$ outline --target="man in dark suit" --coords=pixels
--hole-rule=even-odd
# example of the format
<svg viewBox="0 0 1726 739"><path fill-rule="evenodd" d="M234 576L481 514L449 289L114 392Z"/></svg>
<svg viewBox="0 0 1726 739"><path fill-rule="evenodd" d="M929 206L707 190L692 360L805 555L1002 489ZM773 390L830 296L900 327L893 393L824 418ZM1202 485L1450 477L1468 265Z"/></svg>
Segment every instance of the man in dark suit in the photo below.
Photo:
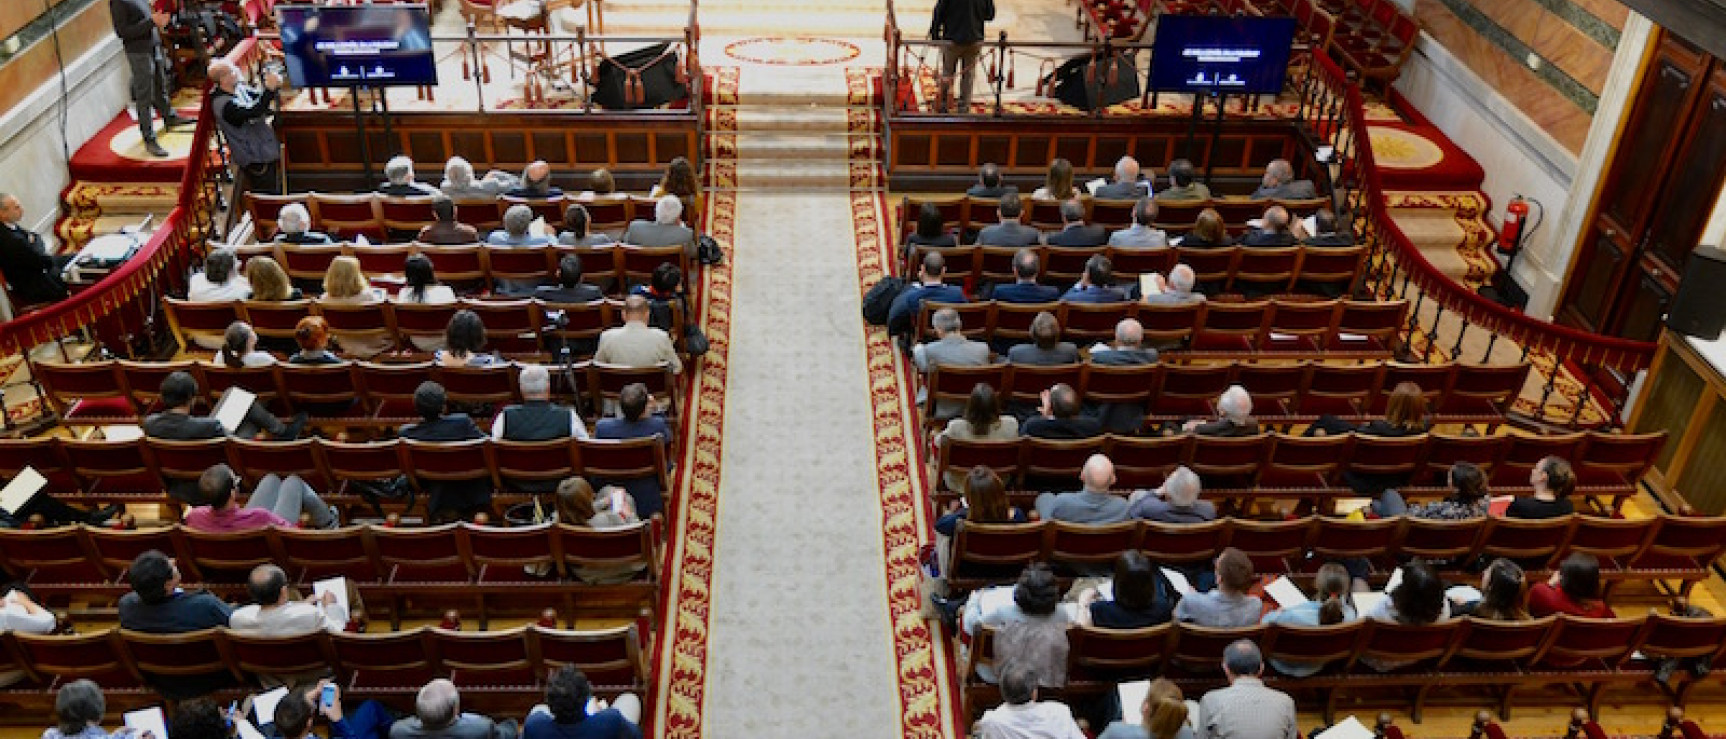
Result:
<svg viewBox="0 0 1726 739"><path fill-rule="evenodd" d="M22 205L14 195L0 193L0 272L10 286L15 309L24 304L57 301L67 297L68 291L60 274L72 256L48 256L40 235L23 227L20 223L23 215Z"/></svg>
<svg viewBox="0 0 1726 739"><path fill-rule="evenodd" d="M944 283L945 267L944 257L937 251L930 251L925 254L921 268L921 282L907 288L896 298L889 311L887 327L890 334L906 334L910 332L924 301L932 301L947 303L964 303L968 301L960 287Z"/></svg>
<svg viewBox="0 0 1726 739"><path fill-rule="evenodd" d="M986 246L1023 247L1035 245L1040 241L1041 235L1039 231L1021 222L1022 204L1017 189L1009 187L1000 197L998 208L998 223L982 228L977 235L976 244Z"/></svg>
<svg viewBox="0 0 1726 739"><path fill-rule="evenodd" d="M441 442L480 439L487 437L466 413L446 413L447 396L443 387L436 382L426 381L417 388L414 395L415 408L422 418L422 423L403 426L400 431L401 438L419 441ZM464 516L471 512L489 508L492 494L492 481L487 476L469 480L428 480L423 482L429 493L428 510L434 518L445 519Z"/></svg>
<svg viewBox="0 0 1726 739"><path fill-rule="evenodd" d="M423 197L441 193L438 189L430 185L416 181L412 160L405 156L397 156L390 159L383 168L387 181L375 189L379 194L400 197Z"/></svg>
<svg viewBox="0 0 1726 739"><path fill-rule="evenodd" d="M132 591L122 596L118 603L118 619L122 629L157 634L176 634L226 626L234 609L206 590L181 587L181 575L172 559L162 552L152 549L139 554L127 569L127 579ZM186 699L233 685L233 676L224 670L213 673L164 676L145 674L149 682L166 696L175 699Z"/></svg>
<svg viewBox="0 0 1726 739"><path fill-rule="evenodd" d="M985 163L980 169L978 183L967 189L966 196L980 198L1000 198L1006 193L1007 188L1002 185L999 167L993 163Z"/></svg>
<svg viewBox="0 0 1726 739"><path fill-rule="evenodd" d="M441 193L433 199L432 207L435 221L421 228L415 240L421 243L436 245L462 245L479 243L479 237L474 227L456 220L456 211L453 201Z"/></svg>
<svg viewBox="0 0 1726 739"><path fill-rule="evenodd" d="M1096 437L1103 433L1102 427L1096 419L1081 414L1082 406L1078 394L1070 385L1057 384L1041 394L1040 415L1027 420L1021 426L1021 435L1049 439L1084 439Z"/></svg>
<svg viewBox="0 0 1726 739"><path fill-rule="evenodd" d="M1091 349L1089 359L1091 364L1106 366L1140 366L1153 364L1158 361L1158 353L1155 348L1142 347L1144 336L1142 324L1137 319L1127 318L1118 322L1115 331L1115 339L1112 345L1099 345ZM1097 419L1106 430L1113 433L1132 434L1140 430L1146 410L1144 404L1118 404L1104 403L1097 406Z"/></svg>
<svg viewBox="0 0 1726 739"><path fill-rule="evenodd" d="M959 78L959 97L956 112L969 114L976 68L984 39L986 22L994 19L995 9L993 0L937 0L932 15L929 39L950 42L942 46L938 104L940 112L948 112L955 72Z"/></svg>
<svg viewBox="0 0 1726 739"><path fill-rule="evenodd" d="M1097 199L1118 200L1136 200L1150 197L1152 188L1149 178L1140 180L1140 164L1132 156L1123 156L1117 163L1114 170L1114 180L1100 187L1092 196Z"/></svg>
<svg viewBox="0 0 1726 739"><path fill-rule="evenodd" d="M620 389L618 400L618 416L598 419L593 434L597 439L616 439L657 438L663 448L668 446L671 439L671 431L664 417L654 408L651 396L643 383L633 383ZM638 515L644 519L663 511L662 492L656 478L649 477L618 481L634 498Z"/></svg>
<svg viewBox="0 0 1726 739"><path fill-rule="evenodd" d="M1338 224L1334 213L1329 208L1321 208L1314 213L1314 224L1316 233L1304 235L1300 243L1311 246L1351 246L1355 243L1351 233L1338 231Z"/></svg>
<svg viewBox="0 0 1726 739"><path fill-rule="evenodd" d="M1252 199L1298 200L1311 199L1318 196L1314 184L1309 180L1295 180L1292 166L1287 159L1276 159L1268 163L1261 181L1261 186L1251 195Z"/></svg>
<svg viewBox="0 0 1726 739"><path fill-rule="evenodd" d="M1078 201L1066 201L1061 204L1060 211L1063 223L1063 229L1048 236L1045 241L1049 246L1074 247L1094 247L1106 245L1107 231L1103 226L1084 224L1084 208Z"/></svg>
<svg viewBox="0 0 1726 739"><path fill-rule="evenodd" d="M1232 385L1219 396L1216 404L1219 414L1219 419L1211 421L1191 420L1184 425L1185 430L1200 435L1230 437L1249 436L1259 433L1258 422L1251 416L1252 402L1250 394L1241 385Z"/></svg>
<svg viewBox="0 0 1726 739"><path fill-rule="evenodd" d="M545 199L563 196L563 190L552 185L552 172L549 164L542 160L536 160L524 168L520 186L509 190L504 193L507 197L522 198Z"/></svg>
<svg viewBox="0 0 1726 739"><path fill-rule="evenodd" d="M1249 247L1258 246L1275 247L1292 246L1296 244L1297 240L1290 230L1289 215L1282 206L1272 206L1267 209L1262 217L1260 227L1246 234L1242 239L1241 244Z"/></svg>
<svg viewBox="0 0 1726 739"><path fill-rule="evenodd" d="M280 209L277 220L277 232L274 237L275 242L302 245L317 245L334 243L327 234L310 230L310 216L305 206L298 203L289 203Z"/></svg>
<svg viewBox="0 0 1726 739"><path fill-rule="evenodd" d="M586 303L602 299L603 295L598 287L582 282L583 268L579 255L567 254L559 260L558 271L559 284L554 286L539 286L531 296L547 303Z"/></svg>
<svg viewBox="0 0 1726 739"><path fill-rule="evenodd" d="M1060 299L1061 291L1056 287L1037 283L1037 277L1040 271L1040 259L1036 252L1027 247L1016 252L1013 263L1014 274L1017 279L1014 283L995 287L992 296L994 300L1013 303L1039 303L1050 302Z"/></svg>
<svg viewBox="0 0 1726 739"><path fill-rule="evenodd" d="M146 417L140 426L147 437L171 440L199 440L220 438L228 434L217 418L191 416L191 407L198 392L197 382L191 374L178 370L165 377L160 386L160 399L165 410ZM267 432L275 440L289 441L298 438L307 423L307 416L303 411L286 424L258 403L254 402L233 435L239 438L251 438L261 430ZM196 505L204 504L195 480L172 480L167 486L169 493L178 499Z"/></svg>
<svg viewBox="0 0 1726 739"><path fill-rule="evenodd" d="M1106 303L1119 302L1127 300L1125 293L1113 284L1112 269L1112 261L1098 253L1087 260L1084 275L1080 281L1062 295L1060 299L1066 301L1088 303Z"/></svg>

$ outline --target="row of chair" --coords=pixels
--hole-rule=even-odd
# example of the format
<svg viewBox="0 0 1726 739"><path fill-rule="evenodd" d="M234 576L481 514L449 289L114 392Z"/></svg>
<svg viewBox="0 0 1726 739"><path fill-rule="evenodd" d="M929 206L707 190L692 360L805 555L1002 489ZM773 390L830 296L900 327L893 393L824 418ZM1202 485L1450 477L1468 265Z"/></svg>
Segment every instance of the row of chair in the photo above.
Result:
<svg viewBox="0 0 1726 739"><path fill-rule="evenodd" d="M289 364L234 368L220 363L188 360L166 361L101 360L71 363L32 361L33 375L62 423L83 426L139 423L146 415L160 410L160 385L173 372L188 372L199 382L200 400L212 408L228 388L241 387L257 395L261 402L286 414L305 410L316 424L357 427L392 427L421 420L413 404L414 393L423 381L439 382L453 402L469 407L489 406L494 410L523 400L517 383L521 365L510 363L481 367L446 367L427 362L392 364L359 361L325 365ZM642 383L672 421L678 414L676 377L664 366L636 368L585 361L551 366L553 396L576 404L591 420L629 384Z"/></svg>
<svg viewBox="0 0 1726 739"><path fill-rule="evenodd" d="M435 221L432 196L398 197L373 193L345 194L308 192L284 195L247 194L247 207L261 239L268 239L275 233L280 209L289 203L305 206L317 229L344 238L363 236L373 241L383 241L392 233L414 233ZM626 196L585 200L560 196L549 198L520 198L500 196L495 198L458 199L454 201L457 219L484 232L500 228L503 212L515 205L525 205L552 227L561 227L567 205L581 203L588 212L590 232L621 232L635 219L653 220L657 199L640 196ZM696 218L696 214L685 214L685 221Z"/></svg>
<svg viewBox="0 0 1726 739"><path fill-rule="evenodd" d="M318 438L292 441L255 441L236 438L184 441L155 439L95 440L43 436L0 440L0 476L10 479L29 466L48 478L47 492L73 500L166 504L178 510L182 503L164 493L164 481L194 481L213 464L224 461L245 479L254 481L267 474L300 475L336 507L356 507L365 501L357 486L406 477L417 489L429 482L453 480L487 480L510 501L527 499L523 486L552 484L572 476L585 476L597 484L642 479L656 480L660 491L671 491L666 443L654 438L621 440L563 439L535 442L480 440L453 442L425 442L410 440L343 442Z"/></svg>
<svg viewBox="0 0 1726 739"><path fill-rule="evenodd" d="M298 322L307 316L322 316L337 343L360 347L387 345L381 354L421 354L420 345L442 345L449 321L460 310L476 312L484 324L488 349L510 357L526 359L546 359L567 349L578 358L591 354L604 330L623 325L623 301L605 300L582 303L555 303L529 299L499 300L462 299L454 303L435 304L389 301L349 303L310 300L203 302L166 298L163 303L170 327L182 352L197 351L209 344L219 345L230 323L245 320L260 337L292 342ZM685 314L681 301L666 301L667 332L680 353L685 352Z"/></svg>
<svg viewBox="0 0 1726 739"><path fill-rule="evenodd" d="M219 628L175 634L153 634L113 628L73 635L34 635L16 632L0 632L0 672L22 671L27 680L0 690L0 701L43 715L52 708L57 688L76 679L92 679L102 688L110 710L129 710L161 703L152 680L211 673L228 675L236 686L213 695L224 702L255 692L252 676L333 672L346 700L377 699L399 708L410 707L419 688L433 678L448 677L461 688L463 710L520 716L544 698L544 678L555 668L573 664L587 676L596 695L612 698L627 691L647 699L651 642L637 625L581 630L564 630L532 625L496 631L466 632L430 627L379 633L315 633L293 637L264 637Z"/></svg>
<svg viewBox="0 0 1726 739"><path fill-rule="evenodd" d="M1518 561L1530 572L1530 582L1574 552L1588 553L1600 558L1602 579L1610 585L1629 580L1684 583L1672 593L1686 596L1696 583L1712 576L1711 568L1726 551L1726 517L1684 517L1667 515L1635 520L1571 514L1560 518L1531 520L1493 516L1459 520L1436 520L1404 516L1358 521L1319 515L1273 522L1225 517L1208 522L1172 524L1137 519L1116 524L1079 524L1060 521L997 524L961 522L953 538L949 584L965 589L1013 581L1028 563L1047 562L1068 573L1107 568L1122 552L1136 550L1160 564L1190 567L1208 566L1226 546L1237 548L1252 558L1256 573L1271 575L1308 573L1325 561L1366 560L1378 573L1393 570L1399 561L1417 557L1438 563L1447 580L1478 582L1477 560L1503 557Z"/></svg>
<svg viewBox="0 0 1726 739"><path fill-rule="evenodd" d="M1393 0L1315 0L1316 4L1335 19L1336 27L1329 40L1328 52L1347 69L1356 72L1363 84L1376 80L1387 87L1395 81L1417 42L1420 31L1419 22ZM1285 3L1289 0L1270 0L1274 3Z"/></svg>
<svg viewBox="0 0 1726 739"><path fill-rule="evenodd" d="M431 245L414 242L357 245L352 243L316 244L307 245L269 242L232 246L242 260L264 255L275 259L296 283L306 286L319 286L336 257L349 256L358 260L362 273L371 279L400 285L407 258L416 254L428 258L439 280L462 293L481 293L494 289L498 281L551 284L563 257L573 255L581 259L583 281L621 296L629 286L648 282L655 270L665 263L677 264L684 276L685 290L689 286L692 262L682 246L654 247L620 244L577 247L561 245L499 247L478 244L458 245Z"/></svg>
<svg viewBox="0 0 1726 739"><path fill-rule="evenodd" d="M1140 275L1168 273L1178 262L1194 269L1198 291L1208 294L1271 295L1294 292L1335 296L1353 294L1353 287L1367 262L1367 246L1209 247L1041 247L1030 247L1040 252L1042 268L1039 282L1067 287L1084 277L1088 260L1099 255L1108 257L1117 280L1136 280ZM914 274L925 253L938 251L945 260L947 282L969 286L1014 283L1013 259L1019 248L986 246L939 247L919 246L912 250L904 274Z"/></svg>
<svg viewBox="0 0 1726 739"><path fill-rule="evenodd" d="M456 523L427 527L350 526L332 530L274 528L215 534L179 525L131 530L113 530L80 525L36 530L0 530L0 566L43 598L59 601L117 598L130 590L125 574L136 555L152 549L174 556L184 580L227 597L244 599L247 574L258 565L277 563L300 588L329 577L345 576L358 591L374 618L385 611L378 602L388 601L389 622L400 625L403 599L439 598L477 607L483 629L493 614L537 616L543 607L554 606L563 614L608 615L631 619L654 605L661 580L662 518L606 529L551 523L511 528ZM636 572L612 584L586 583L577 578L582 568L616 574ZM526 567L545 574L537 577L526 574Z"/></svg>
<svg viewBox="0 0 1726 739"><path fill-rule="evenodd" d="M1158 212L1154 227L1168 231L1184 232L1192 228L1202 210L1215 209L1231 233L1241 233L1248 229L1248 221L1262 217L1266 209L1274 205L1283 206L1292 213L1308 214L1331 203L1325 198L1286 201L1239 198L1214 198L1209 200L1157 201ZM941 212L944 229L967 235L999 222L999 198L981 198L962 195L936 195L932 196L907 196L902 199L899 218L899 243L905 243L905 238L916 229L919 214L923 204L932 204ZM1099 199L1082 194L1076 199L1084 209L1086 223L1103 226L1110 231L1125 229L1134 223L1133 212L1138 201ZM1062 201L1037 199L1022 194L1021 222L1043 231L1058 231L1065 225L1060 212Z"/></svg>
<svg viewBox="0 0 1726 739"><path fill-rule="evenodd" d="M1417 722L1429 700L1441 691L1488 689L1497 696L1501 716L1508 718L1516 689L1555 686L1577 691L1595 714L1607 686L1655 685L1655 668L1665 659L1721 658L1726 647L1726 618L1685 618L1652 613L1636 618L1588 619L1563 614L1512 622L1465 617L1419 626L1358 619L1330 626L1260 625L1232 628L1209 628L1180 622L1126 630L1076 626L1068 628L1067 686L1057 693L1069 700L1113 691L1117 683L1156 677L1170 678L1191 695L1227 684L1221 668L1224 649L1238 639L1254 640L1271 663L1323 667L1308 677L1288 677L1267 666L1265 684L1305 698L1316 692L1329 724L1341 699L1359 700L1389 692L1397 697L1386 706L1409 711ZM971 717L1000 702L999 688L978 676L977 667L998 661L996 645L1000 635L993 627L981 628L961 669L965 715ZM1680 670L1663 683L1676 687L1674 703L1682 704L1687 693L1703 680ZM1372 668L1372 663L1405 665L1387 672Z"/></svg>

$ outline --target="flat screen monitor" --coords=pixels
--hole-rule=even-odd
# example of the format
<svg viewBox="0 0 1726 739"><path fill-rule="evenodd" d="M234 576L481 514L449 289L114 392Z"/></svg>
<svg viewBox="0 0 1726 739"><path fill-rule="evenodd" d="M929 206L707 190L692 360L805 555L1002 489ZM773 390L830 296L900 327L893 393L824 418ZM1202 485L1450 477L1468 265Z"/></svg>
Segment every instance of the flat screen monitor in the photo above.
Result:
<svg viewBox="0 0 1726 739"><path fill-rule="evenodd" d="M437 71L430 33L430 14L423 3L361 6L280 5L275 7L289 79L295 87L371 87L437 85Z"/></svg>
<svg viewBox="0 0 1726 739"><path fill-rule="evenodd" d="M1273 17L1165 15L1158 18L1153 48L1151 86L1156 91L1197 93L1218 90L1225 94L1279 94L1283 89L1296 22L1293 17Z"/></svg>

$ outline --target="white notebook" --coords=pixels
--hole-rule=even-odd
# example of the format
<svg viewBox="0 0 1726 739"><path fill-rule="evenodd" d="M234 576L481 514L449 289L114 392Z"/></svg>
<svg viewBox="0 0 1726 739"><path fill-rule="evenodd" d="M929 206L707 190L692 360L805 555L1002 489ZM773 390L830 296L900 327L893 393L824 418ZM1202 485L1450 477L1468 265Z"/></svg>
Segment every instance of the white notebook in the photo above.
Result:
<svg viewBox="0 0 1726 739"><path fill-rule="evenodd" d="M142 739L146 733L151 735L156 739L169 739L165 718L161 707L153 707L125 713L123 717L124 726L136 730L138 738Z"/></svg>
<svg viewBox="0 0 1726 739"><path fill-rule="evenodd" d="M348 607L348 591L345 577L338 576L322 580L315 581L313 585L315 597L321 600L326 591L334 594L336 603L340 605L344 612L351 613Z"/></svg>
<svg viewBox="0 0 1726 739"><path fill-rule="evenodd" d="M19 511L44 489L47 483L45 477L31 467L27 465L16 477L0 489L0 509L10 516L16 516Z"/></svg>
<svg viewBox="0 0 1726 739"><path fill-rule="evenodd" d="M255 394L237 386L229 388L225 391L213 414L228 434L234 434L243 422L256 398Z"/></svg>

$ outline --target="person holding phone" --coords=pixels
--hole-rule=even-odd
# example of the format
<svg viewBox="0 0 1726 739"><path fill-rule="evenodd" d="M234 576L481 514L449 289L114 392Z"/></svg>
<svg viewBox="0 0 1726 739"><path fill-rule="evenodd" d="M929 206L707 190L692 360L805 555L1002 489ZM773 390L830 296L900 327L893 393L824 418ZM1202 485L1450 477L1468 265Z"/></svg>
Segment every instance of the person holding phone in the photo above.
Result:
<svg viewBox="0 0 1726 739"><path fill-rule="evenodd" d="M280 156L280 145L269 118L279 90L283 83L282 77L273 70L264 72L260 87L244 83L238 68L227 60L217 59L208 66L208 75L212 83L210 105L229 148L231 158L242 176L236 187L236 192L257 192L276 193L280 191L278 171Z"/></svg>
<svg viewBox="0 0 1726 739"><path fill-rule="evenodd" d="M267 737L279 737L283 739L305 739L311 736L316 720L321 717L328 722L330 739L380 739L387 731L392 719L387 708L372 700L363 701L350 713L343 710L340 687L327 680L322 680L306 691L289 691L276 706L274 713L260 729Z"/></svg>

